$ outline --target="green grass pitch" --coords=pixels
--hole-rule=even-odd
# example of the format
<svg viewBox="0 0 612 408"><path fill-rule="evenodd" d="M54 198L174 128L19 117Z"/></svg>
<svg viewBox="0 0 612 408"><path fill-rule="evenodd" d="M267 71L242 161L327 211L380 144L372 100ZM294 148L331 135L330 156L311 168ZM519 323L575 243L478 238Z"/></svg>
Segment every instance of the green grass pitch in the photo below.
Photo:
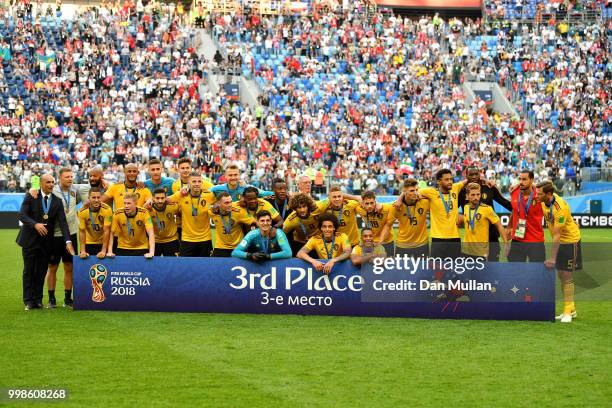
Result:
<svg viewBox="0 0 612 408"><path fill-rule="evenodd" d="M611 374L612 302L586 301L578 303L579 319L568 325L543 322L428 320L418 319L251 315L99 312L73 312L67 309L24 311L21 301L22 260L20 250L14 243L16 230L0 230L0 243L4 249L0 258L0 388L67 388L70 394L64 405L77 407L240 406L481 406L610 407ZM612 230L583 230L583 241L612 242ZM58 286L59 300L63 289L60 272ZM33 402L17 406L41 406L45 404Z"/></svg>

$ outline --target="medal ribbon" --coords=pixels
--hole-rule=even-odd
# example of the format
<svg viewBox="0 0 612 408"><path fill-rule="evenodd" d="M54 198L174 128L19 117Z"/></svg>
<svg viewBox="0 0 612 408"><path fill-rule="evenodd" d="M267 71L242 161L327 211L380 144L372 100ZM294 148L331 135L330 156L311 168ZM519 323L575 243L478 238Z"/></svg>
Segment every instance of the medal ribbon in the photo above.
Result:
<svg viewBox="0 0 612 408"><path fill-rule="evenodd" d="M335 236L334 236L331 243L331 248L329 249L328 250L327 243L324 238L322 238L325 249L327 255L327 259L329 260L333 258L333 254L335 242Z"/></svg>

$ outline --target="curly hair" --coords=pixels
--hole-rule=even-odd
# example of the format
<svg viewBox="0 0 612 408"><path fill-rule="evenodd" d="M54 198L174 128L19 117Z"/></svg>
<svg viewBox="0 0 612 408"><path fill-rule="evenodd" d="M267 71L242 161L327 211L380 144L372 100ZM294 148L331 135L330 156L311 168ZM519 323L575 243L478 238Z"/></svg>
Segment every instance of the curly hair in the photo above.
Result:
<svg viewBox="0 0 612 408"><path fill-rule="evenodd" d="M310 212L314 212L317 208L314 200L309 195L302 193L297 193L291 197L288 204L290 209L296 212L298 208L303 206L307 206Z"/></svg>
<svg viewBox="0 0 612 408"><path fill-rule="evenodd" d="M337 231L339 227L339 223L337 217L333 214L329 213L325 213L321 215L320 214L318 221L318 225L319 231L322 227L323 223L327 221L332 223L334 226L334 230Z"/></svg>

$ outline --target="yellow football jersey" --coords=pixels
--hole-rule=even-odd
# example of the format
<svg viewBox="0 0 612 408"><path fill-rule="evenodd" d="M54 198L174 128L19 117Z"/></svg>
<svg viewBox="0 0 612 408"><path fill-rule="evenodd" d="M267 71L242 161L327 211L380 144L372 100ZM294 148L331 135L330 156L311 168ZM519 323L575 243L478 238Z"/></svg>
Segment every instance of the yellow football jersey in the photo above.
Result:
<svg viewBox="0 0 612 408"><path fill-rule="evenodd" d="M451 191L447 194L442 194L437 188L429 187L419 190L420 194L430 200L430 233L432 238L440 238L444 239L455 238L459 238L459 231L457 225L459 213L458 204L458 197L460 190L465 186L463 182L453 183ZM448 214L444 204L448 205Z"/></svg>
<svg viewBox="0 0 612 408"><path fill-rule="evenodd" d="M315 211L306 218L300 218L296 212L291 213L283 223L283 231L287 234L293 231L293 240L300 243L306 243L308 239L318 234L319 233L318 224L318 220L320 213L319 211Z"/></svg>
<svg viewBox="0 0 612 408"><path fill-rule="evenodd" d="M117 237L118 241L117 247L123 249L149 249L146 226L152 226L151 218L149 213L146 209L138 207L135 217L127 217L123 208L118 209L113 216L111 231Z"/></svg>
<svg viewBox="0 0 612 408"><path fill-rule="evenodd" d="M550 207L542 203L543 217L552 235L554 226L561 226L561 230L560 243L578 243L581 239L581 235L579 227L572 217L569 206L564 199L553 193L554 201ZM551 210L553 215L551 220Z"/></svg>
<svg viewBox="0 0 612 408"><path fill-rule="evenodd" d="M370 252L377 256L386 256L386 252L384 247L381 245L375 245ZM364 255L363 254L363 249L361 244L356 246L352 249L352 254L360 256Z"/></svg>
<svg viewBox="0 0 612 408"><path fill-rule="evenodd" d="M97 212L93 212L91 208L83 208L78 212L79 228L82 232L84 229L86 236L86 244L95 244L99 245L103 244L104 227L106 226L110 227L112 225L113 211L109 205L102 203L100 208Z"/></svg>
<svg viewBox="0 0 612 408"><path fill-rule="evenodd" d="M172 192L173 194L179 191L184 187L188 187L188 182L183 183L181 179L179 178L173 183L172 188ZM208 177L202 176L202 190L205 191L209 190L214 184L212 182Z"/></svg>
<svg viewBox="0 0 612 408"><path fill-rule="evenodd" d="M156 243L166 243L174 241L178 239L178 234L176 216L181 212L178 203L167 203L163 211L159 211L153 206L150 212L155 233L155 239Z"/></svg>
<svg viewBox="0 0 612 408"><path fill-rule="evenodd" d="M181 241L192 242L202 242L211 240L210 219L208 211L210 207L216 200L214 194L210 192L202 192L198 197L193 197L189 194L184 197L179 191L170 197L170 201L178 203L181 212L182 234Z"/></svg>
<svg viewBox="0 0 612 408"><path fill-rule="evenodd" d="M319 259L332 259L342 254L343 252L351 250L351 244L346 234L337 232L331 242L325 242L321 235L310 238L304 246L307 252L315 250Z"/></svg>
<svg viewBox="0 0 612 408"><path fill-rule="evenodd" d="M234 249L240 242L244 236L243 226L249 226L255 223L255 219L248 214L245 209L234 204L230 213L226 215L214 214L211 209L208 210L210 218L215 226L215 247L222 249Z"/></svg>
<svg viewBox="0 0 612 408"><path fill-rule="evenodd" d="M253 210L247 209L245 209L248 214L252 217L254 218L258 212L262 210L266 210L270 212L271 214L272 219L275 219L279 214L278 212L271 203L267 201L262 199L258 199L258 204L257 209Z"/></svg>
<svg viewBox="0 0 612 408"><path fill-rule="evenodd" d="M401 248L413 248L421 246L429 242L429 238L427 228L427 214L430 209L430 204L429 200L420 200L411 206L407 206L404 202L399 210L394 208L392 218L398 220L399 225L396 243L396 247Z"/></svg>
<svg viewBox="0 0 612 408"><path fill-rule="evenodd" d="M136 203L138 207L142 207L148 199L152 198L151 192L145 187L139 189L135 187L131 188L127 188L124 183L116 183L109 187L105 194L107 196L111 198L113 202L113 206L115 210L125 207L124 206L123 198L126 193L133 193L137 194L138 198L137 203Z"/></svg>
<svg viewBox="0 0 612 408"><path fill-rule="evenodd" d="M498 223L500 219L491 207L485 204L481 203L476 210L472 209L470 204L466 204L463 210L463 214L465 231L463 247L463 252L470 255L485 257L489 254L489 226ZM474 222L474 228L472 228L469 221L473 218Z"/></svg>
<svg viewBox="0 0 612 408"><path fill-rule="evenodd" d="M356 212L359 202L353 200L349 200L342 205L341 209L337 210L332 208L328 199L323 201L323 203L327 203L326 211L331 213L338 218L339 224L338 232L344 233L347 235L352 246L359 244L359 232L357 227Z"/></svg>
<svg viewBox="0 0 612 408"><path fill-rule="evenodd" d="M375 238L381 238L384 245L393 241L393 230L391 227L386 238L380 236L382 230L386 224L393 224L393 208L392 204L385 203L387 204L382 204L382 208L373 214L368 214L366 210L360 205L355 209L362 218L364 225L372 229Z"/></svg>

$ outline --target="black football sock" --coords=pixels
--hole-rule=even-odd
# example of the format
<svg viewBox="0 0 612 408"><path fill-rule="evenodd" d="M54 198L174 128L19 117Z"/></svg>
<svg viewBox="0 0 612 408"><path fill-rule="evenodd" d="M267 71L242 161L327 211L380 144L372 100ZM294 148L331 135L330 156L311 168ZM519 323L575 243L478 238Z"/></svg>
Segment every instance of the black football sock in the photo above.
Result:
<svg viewBox="0 0 612 408"><path fill-rule="evenodd" d="M55 290L48 290L49 301L50 300L55 300Z"/></svg>
<svg viewBox="0 0 612 408"><path fill-rule="evenodd" d="M71 299L71 292L73 291L69 290L65 290L65 299Z"/></svg>

